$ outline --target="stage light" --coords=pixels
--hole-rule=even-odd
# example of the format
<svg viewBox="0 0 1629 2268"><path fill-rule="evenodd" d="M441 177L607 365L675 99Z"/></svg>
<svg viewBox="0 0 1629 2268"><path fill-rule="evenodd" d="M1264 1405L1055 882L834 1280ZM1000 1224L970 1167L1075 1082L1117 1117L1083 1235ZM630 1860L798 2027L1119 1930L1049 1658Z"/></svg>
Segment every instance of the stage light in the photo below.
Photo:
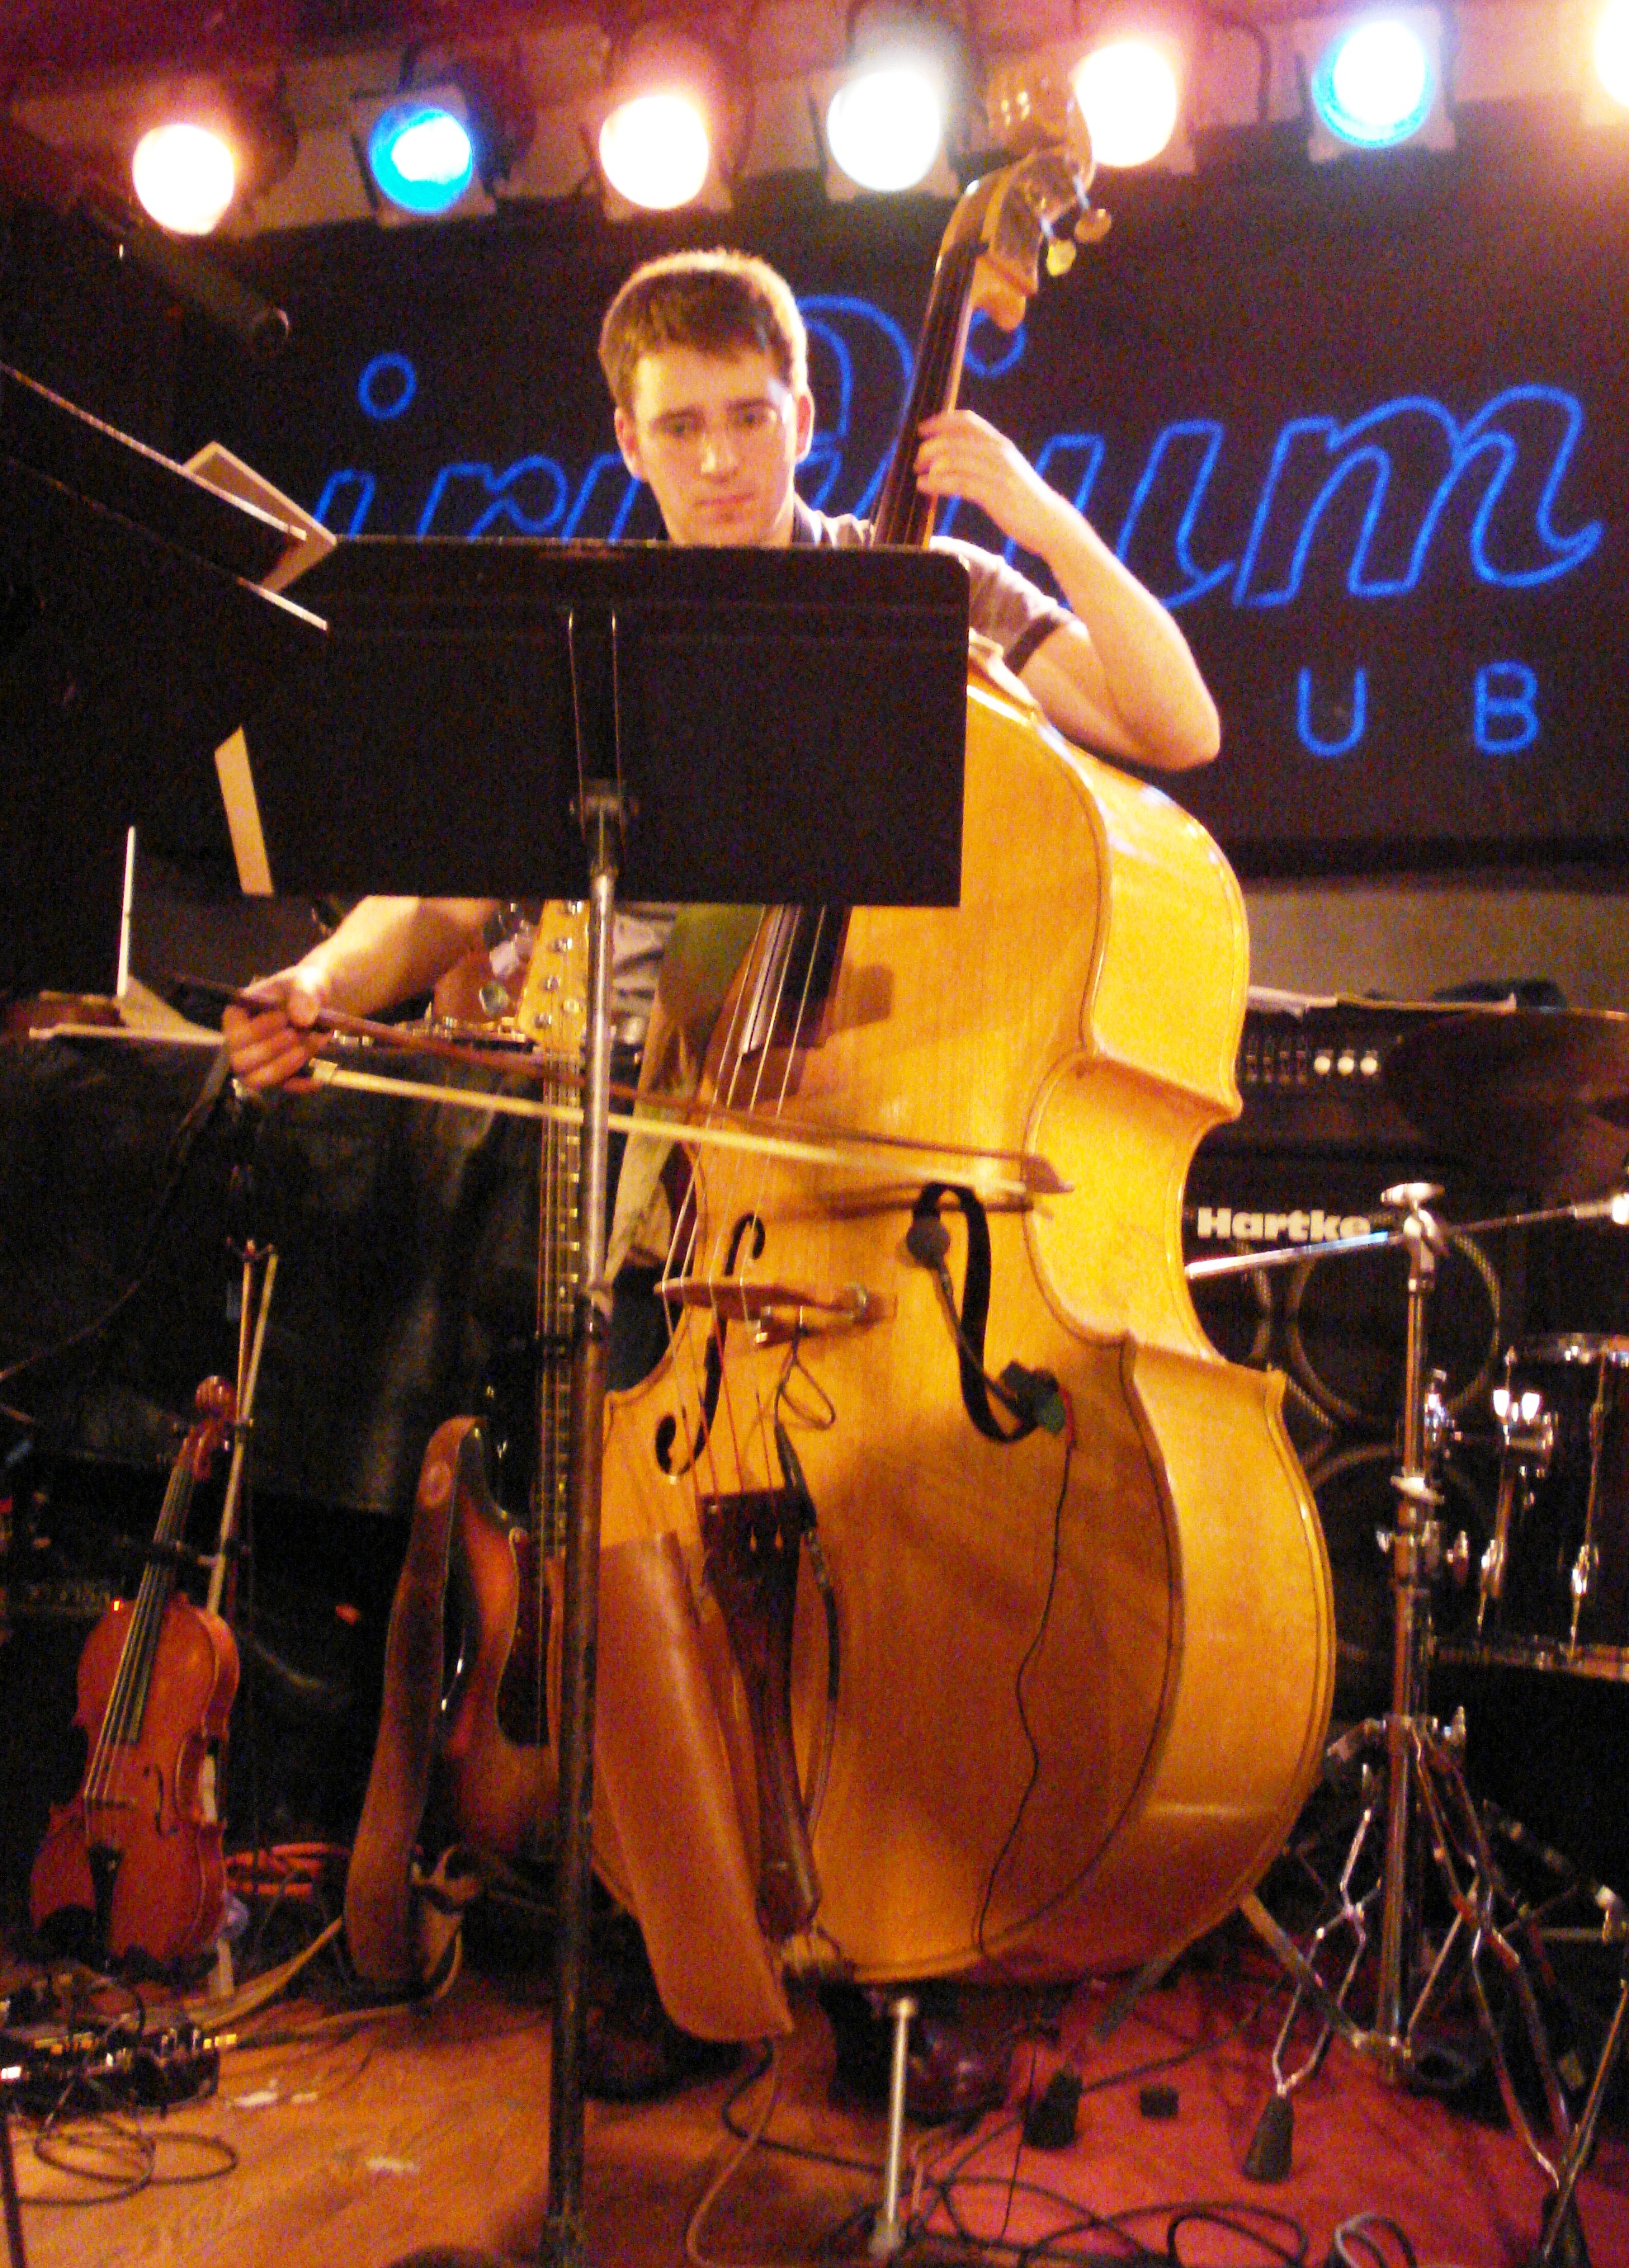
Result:
<svg viewBox="0 0 1629 2268"><path fill-rule="evenodd" d="M1087 125L1095 162L1109 167L1126 168L1147 163L1167 147L1175 130L1181 105L1181 83L1171 56L1162 45L1144 38L1124 35L1091 49L1072 74L1076 101Z"/></svg>
<svg viewBox="0 0 1629 2268"><path fill-rule="evenodd" d="M657 210L674 210L700 197L712 174L725 175L733 170L734 130L741 124L729 89L745 83L745 58L718 49L703 30L652 18L637 25L612 53L608 70L608 91L596 144L601 168L608 187L630 204Z"/></svg>
<svg viewBox="0 0 1629 2268"><path fill-rule="evenodd" d="M826 113L826 139L831 157L845 174L861 188L886 194L915 187L929 174L942 146L952 99L952 69L944 40L929 36L871 42L832 96Z"/></svg>
<svg viewBox="0 0 1629 2268"><path fill-rule="evenodd" d="M150 104L144 114L148 122L131 155L131 181L138 202L150 217L173 234L208 235L235 202L256 196L288 173L297 154L299 136L281 90L234 85L195 88L190 95L160 109Z"/></svg>
<svg viewBox="0 0 1629 2268"><path fill-rule="evenodd" d="M138 202L152 219L174 233L206 236L218 225L237 191L237 164L225 136L202 124L173 120L149 129L138 141L132 158L131 178Z"/></svg>
<svg viewBox="0 0 1629 2268"><path fill-rule="evenodd" d="M1617 102L1629 108L1629 0L1611 0L1598 19L1593 47L1595 69L1604 90Z"/></svg>
<svg viewBox="0 0 1629 2268"><path fill-rule="evenodd" d="M373 122L366 137L367 166L380 193L401 210L422 217L440 215L457 204L469 188L476 172L476 149L462 91L450 85L415 92L390 102Z"/></svg>
<svg viewBox="0 0 1629 2268"><path fill-rule="evenodd" d="M1436 63L1418 26L1397 16L1378 15L1357 22L1330 42L1317 60L1311 75L1310 95L1317 117L1336 139L1359 148L1385 148L1410 140L1424 126L1438 94Z"/></svg>
<svg viewBox="0 0 1629 2268"><path fill-rule="evenodd" d="M523 73L514 60L462 55L450 60L436 79L416 85L404 84L394 95L356 96L350 105L350 133L380 217L437 217L459 210L468 213L485 210L479 191L490 200L531 144L536 124L535 103Z"/></svg>
<svg viewBox="0 0 1629 2268"><path fill-rule="evenodd" d="M601 129L598 145L601 166L610 186L630 203L650 210L673 210L690 202L703 189L711 164L712 144L708 122L697 100L679 89L661 89L629 98L608 113Z"/></svg>

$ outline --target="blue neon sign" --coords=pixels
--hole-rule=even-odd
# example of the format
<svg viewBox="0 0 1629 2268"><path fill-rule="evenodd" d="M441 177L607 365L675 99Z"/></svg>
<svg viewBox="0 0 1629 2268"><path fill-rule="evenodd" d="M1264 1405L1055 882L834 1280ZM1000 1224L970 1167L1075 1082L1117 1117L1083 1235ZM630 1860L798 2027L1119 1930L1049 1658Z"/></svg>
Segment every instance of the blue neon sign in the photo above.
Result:
<svg viewBox="0 0 1629 2268"><path fill-rule="evenodd" d="M1576 474L1588 420L1581 401L1560 387L1536 381L1507 385L1463 412L1423 392L1394 394L1348 418L1303 413L1246 442L1220 417L1187 416L1161 424L1130 463L1105 433L1058 428L1033 450L1037 471L1085 512L1123 497L1117 526L1104 526L1114 550L1173 610L1219 605L1234 613L1318 622L1318 658L1288 665L1279 711L1297 747L1321 764L1339 763L1398 724L1399 681L1361 649L1334 659L1325 633L1330 598L1387 606L1459 575L1473 585L1505 593L1535 592L1575 574L1602 550L1605 523L1580 508ZM463 454L414 478L410 493L385 496L387 468L342 467L326 478L315 512L338 532L356 535L379 517L422 535L623 536L645 496L615 451L601 451L579 468L559 455L532 449L504 463ZM805 299L814 379L825 415L799 480L801 491L818 508L865 512L873 504L888 465L887 434L910 390L914 350L898 321L866 298L835 293ZM1544 689L1529 661L1510 654L1463 666L1456 731L1466 751L1501 762L1531 749L1543 733ZM406 353L379 352L359 373L356 400L376 430L389 431L420 395L419 373ZM1022 328L1008 341L979 337L967 361L972 377L993 381L1021 364L1028 342ZM940 512L941 528L955 525L955 504Z"/></svg>

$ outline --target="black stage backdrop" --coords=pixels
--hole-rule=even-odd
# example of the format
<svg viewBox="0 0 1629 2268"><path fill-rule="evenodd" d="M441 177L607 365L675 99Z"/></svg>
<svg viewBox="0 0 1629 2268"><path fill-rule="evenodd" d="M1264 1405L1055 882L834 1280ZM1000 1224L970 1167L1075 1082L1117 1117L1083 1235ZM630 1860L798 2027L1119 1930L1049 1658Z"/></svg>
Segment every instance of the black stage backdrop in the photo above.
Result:
<svg viewBox="0 0 1629 2268"><path fill-rule="evenodd" d="M1249 180L1104 177L1114 229L1064 280L1047 283L1014 339L976 321L963 398L1004 427L1179 615L1223 711L1225 762L1176 790L1247 874L1465 865L1621 864L1629 845L1623 789L1629 733L1624 592L1629 417L1620 346L1629 206L1623 137L1491 156L1405 153ZM246 247L239 262L292 314L290 348L266 369L189 329L176 372L175 453L219 438L344 533L652 534L650 501L620 467L593 350L600 309L635 259L679 242L737 241L766 254L790 276L808 318L820 428L800 487L813 504L863 511L875 492L896 423L945 210L926 201L786 203L660 227L611 228L590 204L536 208L443 229L344 228ZM989 540L969 512L946 523Z"/></svg>

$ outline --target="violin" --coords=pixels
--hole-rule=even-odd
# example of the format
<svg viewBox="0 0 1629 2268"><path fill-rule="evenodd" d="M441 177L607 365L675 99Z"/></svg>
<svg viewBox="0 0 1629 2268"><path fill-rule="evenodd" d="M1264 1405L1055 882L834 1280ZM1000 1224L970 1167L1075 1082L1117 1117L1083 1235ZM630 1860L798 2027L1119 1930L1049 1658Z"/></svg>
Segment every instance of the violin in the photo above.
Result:
<svg viewBox="0 0 1629 2268"><path fill-rule="evenodd" d="M54 1811L30 1874L29 1915L34 1931L71 1945L89 1943L98 1959L121 1961L135 1954L162 1968L186 1960L208 1946L218 1929L225 1908L225 1876L217 1795L217 1763L240 1676L236 1645L227 1624L175 1591L176 1557L195 1485L205 1480L235 1421L234 1395L225 1381L211 1377L197 1388L194 1418L173 1464L151 1552L134 1601L113 1601L86 1641L78 1667L76 1723L86 1735L89 1756L79 1793Z"/></svg>

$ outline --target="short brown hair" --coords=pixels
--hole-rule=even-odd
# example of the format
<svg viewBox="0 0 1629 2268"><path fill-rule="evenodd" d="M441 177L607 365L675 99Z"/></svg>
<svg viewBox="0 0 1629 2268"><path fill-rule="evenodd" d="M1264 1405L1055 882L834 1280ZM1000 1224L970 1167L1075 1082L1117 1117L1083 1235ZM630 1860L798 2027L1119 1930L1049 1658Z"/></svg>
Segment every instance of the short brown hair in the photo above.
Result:
<svg viewBox="0 0 1629 2268"><path fill-rule="evenodd" d="M792 291L782 276L763 260L738 251L719 250L676 252L638 267L618 291L603 320L599 343L599 358L615 403L630 415L638 364L645 355L677 345L719 356L756 350L769 355L784 383L796 393L807 386L807 334Z"/></svg>

